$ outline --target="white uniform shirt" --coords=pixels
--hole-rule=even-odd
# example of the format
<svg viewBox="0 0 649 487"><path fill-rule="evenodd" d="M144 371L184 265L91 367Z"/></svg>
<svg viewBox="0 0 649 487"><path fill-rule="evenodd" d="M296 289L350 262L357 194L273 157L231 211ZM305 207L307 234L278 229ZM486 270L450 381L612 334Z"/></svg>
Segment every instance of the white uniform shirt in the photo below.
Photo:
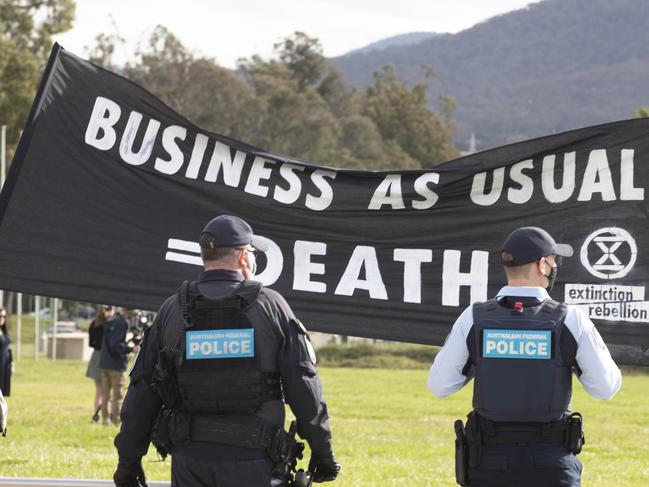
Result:
<svg viewBox="0 0 649 487"><path fill-rule="evenodd" d="M616 394L621 385L621 372L612 359L609 351L591 320L584 312L573 306L568 305L568 310L565 320L565 326L572 334L577 344L576 362L582 373L578 378L590 395L598 399L609 400ZM469 357L469 351L467 347L467 337L473 325L473 306L468 306L456 321L442 349L436 357L431 367L427 383L431 392L439 397L445 397L458 391L469 381L462 371ZM497 299L508 296L537 298L541 302L550 298L545 289L537 287L504 286L497 295Z"/></svg>

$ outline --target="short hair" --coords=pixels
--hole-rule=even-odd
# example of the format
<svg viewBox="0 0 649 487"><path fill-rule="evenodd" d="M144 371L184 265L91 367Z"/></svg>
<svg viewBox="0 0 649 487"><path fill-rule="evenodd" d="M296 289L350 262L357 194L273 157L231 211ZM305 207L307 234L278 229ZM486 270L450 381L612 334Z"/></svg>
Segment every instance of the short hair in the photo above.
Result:
<svg viewBox="0 0 649 487"><path fill-rule="evenodd" d="M201 257L204 262L217 262L225 260L228 260L235 255L240 246L229 246L225 247L221 246L214 246L214 236L208 233L203 233L200 238Z"/></svg>
<svg viewBox="0 0 649 487"><path fill-rule="evenodd" d="M213 248L201 248L201 255L203 262L217 262L219 261L228 260L236 254L236 250L240 247L215 247Z"/></svg>
<svg viewBox="0 0 649 487"><path fill-rule="evenodd" d="M530 269L531 266L536 263L536 261L521 265L515 266L511 265L515 257L510 253L506 251L501 251L501 260L505 269L505 273L508 278L516 278L525 277L529 275Z"/></svg>
<svg viewBox="0 0 649 487"><path fill-rule="evenodd" d="M501 260L504 266L510 266L511 268L511 264L514 260L514 257L512 253L506 251L502 251L501 254Z"/></svg>

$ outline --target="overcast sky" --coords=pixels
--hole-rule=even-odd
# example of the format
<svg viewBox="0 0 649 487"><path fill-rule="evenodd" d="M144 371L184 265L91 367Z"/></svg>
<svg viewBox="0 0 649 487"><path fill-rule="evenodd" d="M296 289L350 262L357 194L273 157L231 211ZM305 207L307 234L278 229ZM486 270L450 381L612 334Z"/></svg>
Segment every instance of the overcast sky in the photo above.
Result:
<svg viewBox="0 0 649 487"><path fill-rule="evenodd" d="M522 8L539 0L230 0L226 2L217 0L76 0L77 8L76 21L73 30L57 37L57 41L66 49L83 57L98 33L116 33L127 39L127 47L117 53L116 61L121 64L131 56L139 42L144 42L155 26L161 24L168 28L188 47L197 53L213 57L223 66L234 67L237 59L255 54L270 57L274 43L298 30L320 39L326 56L333 57L390 36L417 31L454 33L468 28L495 15Z"/></svg>

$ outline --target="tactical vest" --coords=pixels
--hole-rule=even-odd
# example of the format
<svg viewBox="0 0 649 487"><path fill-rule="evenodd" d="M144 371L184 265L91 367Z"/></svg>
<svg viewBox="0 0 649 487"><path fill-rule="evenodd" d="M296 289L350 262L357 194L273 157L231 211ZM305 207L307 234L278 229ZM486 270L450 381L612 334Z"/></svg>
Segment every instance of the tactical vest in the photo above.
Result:
<svg viewBox="0 0 649 487"><path fill-rule="evenodd" d="M246 314L246 308L256 300L262 284L252 281L244 281L230 298L219 300L211 300L201 295L196 282L184 283L179 292L179 300L186 328L180 337L181 362L177 368L177 380L181 398L180 410L191 413L225 414L230 413L255 413L265 401L282 399L282 394L279 374L262 371L259 364L255 331Z"/></svg>
<svg viewBox="0 0 649 487"><path fill-rule="evenodd" d="M552 300L547 300L536 306L517 310L502 306L495 299L473 305L474 324L473 328L475 348L473 355L475 371L473 406L479 415L493 421L530 422L546 422L563 418L569 409L572 392L572 369L563 356L560 345L562 333L567 333L564 323L567 310L565 305Z"/></svg>

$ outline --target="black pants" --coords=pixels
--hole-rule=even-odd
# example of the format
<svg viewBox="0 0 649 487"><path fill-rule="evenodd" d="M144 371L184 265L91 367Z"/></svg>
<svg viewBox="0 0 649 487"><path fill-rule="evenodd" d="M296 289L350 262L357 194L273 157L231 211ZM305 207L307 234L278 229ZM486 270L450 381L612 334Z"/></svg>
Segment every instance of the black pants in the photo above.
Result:
<svg viewBox="0 0 649 487"><path fill-rule="evenodd" d="M172 457L172 478L171 487L269 487L271 482L272 462L268 459L237 461L231 461L207 460L175 454Z"/></svg>
<svg viewBox="0 0 649 487"><path fill-rule="evenodd" d="M582 466L579 459L562 445L556 444L509 444L505 445L483 445L480 465L476 468L469 468L469 486L476 487L580 487Z"/></svg>

